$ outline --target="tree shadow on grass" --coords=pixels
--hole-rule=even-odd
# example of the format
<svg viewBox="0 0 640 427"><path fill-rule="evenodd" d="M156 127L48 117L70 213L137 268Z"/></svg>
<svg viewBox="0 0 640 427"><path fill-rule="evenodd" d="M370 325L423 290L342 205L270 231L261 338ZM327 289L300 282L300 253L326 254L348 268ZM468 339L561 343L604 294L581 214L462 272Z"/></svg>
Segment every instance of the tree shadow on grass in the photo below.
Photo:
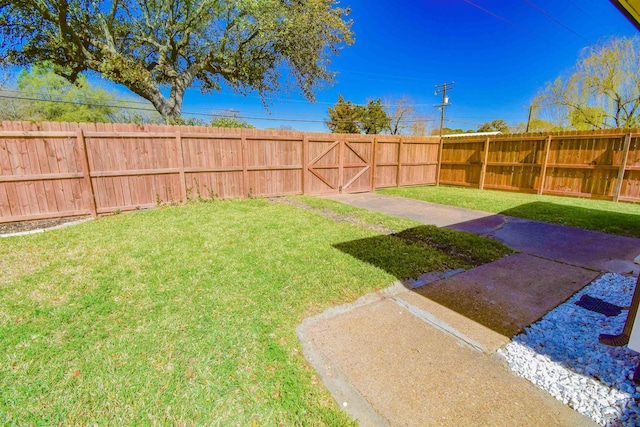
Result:
<svg viewBox="0 0 640 427"><path fill-rule="evenodd" d="M381 269L401 280L417 278L425 273L434 272L443 272L448 270L462 268L467 269L490 262L512 253L509 248L496 241L472 234L427 225L407 229L398 233L373 237L335 244L335 248L358 259Z"/></svg>
<svg viewBox="0 0 640 427"><path fill-rule="evenodd" d="M382 235L373 237L340 243L333 245L336 249L383 270L400 280L416 278L426 272L445 270L452 265L451 260L443 253L434 248L392 235Z"/></svg>
<svg viewBox="0 0 640 427"><path fill-rule="evenodd" d="M513 335L521 326L505 325L501 313L495 310L481 310L487 303L479 300L484 296L476 293L474 289L445 289L437 286L438 280L446 276L451 270L466 270L495 261L513 253L511 249L496 241L478 235L426 225L408 229L398 233L339 243L334 245L338 250L383 270L397 278L409 289L413 290L419 294L427 288L435 287L434 295L422 295L500 333Z"/></svg>

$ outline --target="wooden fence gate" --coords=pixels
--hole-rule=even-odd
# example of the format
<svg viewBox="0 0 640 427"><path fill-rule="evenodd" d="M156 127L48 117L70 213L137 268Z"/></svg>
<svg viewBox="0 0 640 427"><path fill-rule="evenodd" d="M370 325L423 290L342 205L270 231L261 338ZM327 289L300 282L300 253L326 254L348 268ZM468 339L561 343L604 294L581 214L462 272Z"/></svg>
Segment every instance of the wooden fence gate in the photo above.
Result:
<svg viewBox="0 0 640 427"><path fill-rule="evenodd" d="M320 194L350 192L351 193L373 191L373 138L365 139L356 138L348 139L334 139L309 137L305 144L308 148L307 165L307 171L305 183L305 194Z"/></svg>

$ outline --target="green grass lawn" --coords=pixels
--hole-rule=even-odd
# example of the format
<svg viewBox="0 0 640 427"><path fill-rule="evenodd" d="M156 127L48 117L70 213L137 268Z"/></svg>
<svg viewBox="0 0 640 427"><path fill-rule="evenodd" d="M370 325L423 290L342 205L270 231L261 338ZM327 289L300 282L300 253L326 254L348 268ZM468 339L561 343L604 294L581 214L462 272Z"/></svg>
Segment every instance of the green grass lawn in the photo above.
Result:
<svg viewBox="0 0 640 427"><path fill-rule="evenodd" d="M380 194L406 197L436 203L503 214L522 218L565 225L607 233L640 238L640 205L597 200L552 196L524 194L520 193L442 186L437 187L429 186L427 187L416 187L394 188L379 190Z"/></svg>
<svg viewBox="0 0 640 427"><path fill-rule="evenodd" d="M256 200L192 204L116 216L40 234L0 239L0 425L243 425L350 425L348 417L338 408L304 360L294 330L301 320L330 306L351 301L365 293L388 286L401 275L472 265L469 254L473 257L502 256L509 251L493 244L476 254L466 235L416 228L414 240L390 236L289 205ZM361 223L373 223L399 231L419 224L323 202L323 209L338 211L345 209ZM365 252L384 253L398 267L397 271L339 248L350 244ZM443 240L461 247L457 252L441 247Z"/></svg>

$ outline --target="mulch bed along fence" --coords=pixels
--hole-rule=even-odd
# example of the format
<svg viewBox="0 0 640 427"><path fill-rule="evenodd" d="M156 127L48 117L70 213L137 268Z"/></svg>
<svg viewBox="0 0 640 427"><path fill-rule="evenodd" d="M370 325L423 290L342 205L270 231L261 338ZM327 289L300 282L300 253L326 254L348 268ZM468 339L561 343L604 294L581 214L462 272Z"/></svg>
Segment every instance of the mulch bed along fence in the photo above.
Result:
<svg viewBox="0 0 640 427"><path fill-rule="evenodd" d="M239 198L305 194L314 195L343 192L361 192L396 186L431 185L439 183L473 187L640 202L640 133L636 130L577 132L547 135L529 134L443 139L439 165L439 138L380 135L357 135L158 125L3 122L0 128L0 223L106 213L137 209L195 198Z"/></svg>

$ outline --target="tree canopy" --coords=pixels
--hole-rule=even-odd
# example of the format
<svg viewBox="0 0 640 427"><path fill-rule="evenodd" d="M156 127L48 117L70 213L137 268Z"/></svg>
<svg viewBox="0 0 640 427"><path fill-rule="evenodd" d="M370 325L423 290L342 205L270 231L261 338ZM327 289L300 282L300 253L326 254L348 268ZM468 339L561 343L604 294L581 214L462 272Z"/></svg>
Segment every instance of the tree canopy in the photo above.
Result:
<svg viewBox="0 0 640 427"><path fill-rule="evenodd" d="M5 97L0 98L0 120L11 120L83 122L153 123L158 122L160 117L150 106L140 106L140 102L132 103L128 100L116 100L114 93L109 92L101 87L91 84L84 75L80 75L74 84L53 72L50 64L46 63L42 65L35 65L21 71L15 80L7 78L7 83L2 84Z"/></svg>
<svg viewBox="0 0 640 427"><path fill-rule="evenodd" d="M50 61L56 73L74 83L84 71L94 71L150 101L159 113L167 120L179 118L185 91L197 82L203 92L221 90L223 84L240 93L256 90L265 100L272 93L293 82L309 100L313 100L315 91L325 83L331 83L334 75L327 68L331 56L337 54L341 46L352 44L351 22L345 20L350 10L337 7L336 0L242 0L238 1L204 0L150 0L94 1L76 0L58 1L21 0L0 3L0 56L9 63L22 66Z"/></svg>
<svg viewBox="0 0 640 427"><path fill-rule="evenodd" d="M114 112L115 108L110 106L114 101L113 97L103 89L89 85L86 77L80 76L74 85L52 72L50 67L45 67L32 66L29 72L23 70L17 78L18 89L29 98L47 101L28 102L25 110L31 110L27 113L29 120L48 121L89 122L105 122L110 121L110 117Z"/></svg>
<svg viewBox="0 0 640 427"><path fill-rule="evenodd" d="M329 107L328 112L329 120L325 123L332 133L354 133L379 134L390 128L390 118L382 104L380 99L368 101L367 105L356 105L344 100L343 96L339 94L337 102L333 108Z"/></svg>
<svg viewBox="0 0 640 427"><path fill-rule="evenodd" d="M84 76L79 77L75 85L53 73L50 66L33 66L28 70L24 70L18 75L16 83L20 94L12 99L2 99L0 117L7 120L52 121L83 122L110 122L117 114L117 109L114 105L114 98L103 89L89 84ZM15 95L16 92L7 92Z"/></svg>
<svg viewBox="0 0 640 427"><path fill-rule="evenodd" d="M442 133L443 135L456 134L471 133L475 133L475 131L471 129L469 130L465 130L461 128L453 128L443 127L442 129ZM439 135L440 133L440 128L436 128L432 130L431 135Z"/></svg>
<svg viewBox="0 0 640 427"><path fill-rule="evenodd" d="M357 125L361 132L367 134L379 134L390 128L390 119L386 111L383 107L380 99L368 101L367 106L358 106L358 111L359 115Z"/></svg>
<svg viewBox="0 0 640 427"><path fill-rule="evenodd" d="M477 132L487 132L498 131L504 133L509 133L510 129L508 125L505 120L501 119L497 119L490 122L486 122L478 127Z"/></svg>
<svg viewBox="0 0 640 427"><path fill-rule="evenodd" d="M553 120L557 126L579 130L607 128L623 128L636 127L640 125L640 48L640 37L636 36L631 38L614 38L584 50L582 55L570 72L559 77L544 88L534 100L537 116Z"/></svg>
<svg viewBox="0 0 640 427"><path fill-rule="evenodd" d="M338 100L333 108L329 107L328 112L329 119L326 123L327 126L332 133L360 133L358 123L360 112L357 106L351 103L351 101L345 101L342 95L338 94Z"/></svg>
<svg viewBox="0 0 640 427"><path fill-rule="evenodd" d="M215 115L211 121L209 125L213 127L232 128L239 128L252 129L256 128L252 124L245 120L239 117L237 110L223 110Z"/></svg>
<svg viewBox="0 0 640 427"><path fill-rule="evenodd" d="M550 121L536 118L531 118L527 127L527 122L521 122L516 125L513 130L514 133L537 132L556 132L563 131L563 128Z"/></svg>

